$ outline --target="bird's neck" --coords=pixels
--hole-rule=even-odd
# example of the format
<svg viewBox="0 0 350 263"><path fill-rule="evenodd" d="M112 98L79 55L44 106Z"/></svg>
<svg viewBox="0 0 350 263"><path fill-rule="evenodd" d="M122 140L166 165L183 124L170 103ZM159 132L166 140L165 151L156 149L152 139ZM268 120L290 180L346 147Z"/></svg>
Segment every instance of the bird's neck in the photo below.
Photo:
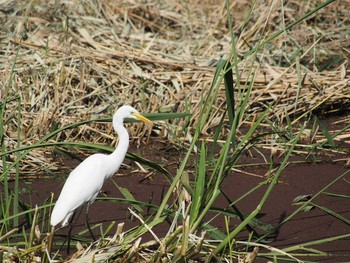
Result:
<svg viewBox="0 0 350 263"><path fill-rule="evenodd" d="M117 146L115 150L107 157L109 157L111 161L109 162L111 163L110 172L107 176L108 177L112 176L119 168L124 159L128 149L129 143L129 136L128 132L121 122L121 125L115 125L114 128L116 132L118 135L119 141Z"/></svg>
<svg viewBox="0 0 350 263"><path fill-rule="evenodd" d="M129 136L128 132L124 126L123 125L119 125L115 130L118 135L119 141L115 151L112 154L120 156L123 156L123 160L127 152L129 144Z"/></svg>

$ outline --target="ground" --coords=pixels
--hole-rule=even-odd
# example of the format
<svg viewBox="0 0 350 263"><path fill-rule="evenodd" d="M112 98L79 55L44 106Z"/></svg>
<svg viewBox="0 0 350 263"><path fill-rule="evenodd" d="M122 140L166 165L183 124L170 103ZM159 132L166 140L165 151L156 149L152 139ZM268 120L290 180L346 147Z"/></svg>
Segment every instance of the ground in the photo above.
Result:
<svg viewBox="0 0 350 263"><path fill-rule="evenodd" d="M221 213L212 223L225 234L232 233L241 222L233 214L233 206L223 211L232 201L240 213L250 215L261 201L272 180L278 176L281 164L285 166L265 204L251 224L259 224L257 235L287 220L268 240L253 238L261 244L258 260L264 260L265 245L278 249L287 247L290 254L296 253L292 244L303 246L310 241L322 242L322 238L331 237L337 240L313 247L330 252L345 253L350 241L348 235L349 219L349 180L349 140L350 135L349 112L350 101L349 62L349 1L247 1L124 1L118 2L101 0L77 1L0 1L0 99L1 183L5 187L0 192L0 223L4 226L0 230L1 245L12 253L14 240L24 241L23 256L44 253L47 244L48 222L52 205L69 173L82 159L96 151L108 152L119 142L110 123L110 118L119 105L130 104L154 120L154 125L127 124L128 130L132 136L130 152L147 159L151 162L126 160L126 165L104 187L99 199L91 207L91 221L107 227L112 221L125 222L124 231L141 224L138 219L130 220L132 202L121 194L119 186L129 190L136 200L158 205L165 199L174 214L178 207L189 207L200 184L192 181L186 186L187 179L194 180L199 173L201 145L206 147L204 163L213 156L219 161L232 130L235 136L226 161L238 160L218 187L221 191L211 210L219 209ZM75 233L86 248L90 242L80 230L85 230L81 216ZM33 235L36 203L39 208L41 238ZM161 239L167 231L172 218L167 218L167 222L154 229ZM331 262L349 259L349 255L339 258L324 255L316 258ZM204 240L202 253L209 256L215 248ZM206 181L214 171L213 162L205 166ZM176 176L185 160L188 151L190 158L181 177ZM170 244L166 255L177 255L176 244ZM249 228L238 236L241 242L249 240ZM57 232L58 240L65 240L66 228ZM292 205L294 198L305 194L305 200ZM246 246L239 242L233 251L245 251ZM166 178L157 165L168 170L171 178ZM287 218L304 205L308 210ZM37 252L27 252L34 244L40 244ZM192 233L198 242L201 227ZM225 66L226 74L219 68L228 60L231 66ZM142 206L144 215L153 212ZM190 245L186 255L191 259L192 252ZM125 257L134 252L126 247ZM210 211L205 218L211 218L216 212ZM179 219L176 226L186 228ZM153 239L148 231L143 238ZM106 202L112 196L120 199ZM216 146L211 156L210 145ZM283 157L289 158L284 165ZM205 186L212 187L207 180Z"/></svg>

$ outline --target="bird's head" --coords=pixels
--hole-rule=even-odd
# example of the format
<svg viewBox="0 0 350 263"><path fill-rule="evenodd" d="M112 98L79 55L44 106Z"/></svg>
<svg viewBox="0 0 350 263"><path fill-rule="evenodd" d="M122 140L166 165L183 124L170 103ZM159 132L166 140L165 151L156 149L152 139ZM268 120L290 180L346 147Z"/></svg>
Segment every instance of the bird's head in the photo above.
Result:
<svg viewBox="0 0 350 263"><path fill-rule="evenodd" d="M128 105L124 105L117 110L113 117L113 122L119 122L117 123L123 122L124 119L127 118L135 119L141 121L146 122L144 123L152 124L152 121L147 118L143 116L134 108Z"/></svg>

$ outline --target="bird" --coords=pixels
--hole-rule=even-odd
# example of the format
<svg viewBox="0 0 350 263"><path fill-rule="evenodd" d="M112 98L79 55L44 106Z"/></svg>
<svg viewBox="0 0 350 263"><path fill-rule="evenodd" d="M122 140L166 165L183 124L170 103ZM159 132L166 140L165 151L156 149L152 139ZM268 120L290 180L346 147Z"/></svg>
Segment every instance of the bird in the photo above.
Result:
<svg viewBox="0 0 350 263"><path fill-rule="evenodd" d="M87 204L86 215L86 223L89 231L94 240L95 240L88 222L88 213L90 204L94 202L105 180L109 178L117 172L124 159L128 149L129 143L129 135L127 129L123 126L124 119L129 118L139 120L152 125L152 121L142 115L134 108L128 105L124 105L117 110L113 116L113 127L119 138L119 142L114 151L110 154L97 153L90 156L78 165L69 175L64 185L53 209L51 216L50 223L53 228L61 222L63 227L70 223L70 221L75 211L82 205Z"/></svg>

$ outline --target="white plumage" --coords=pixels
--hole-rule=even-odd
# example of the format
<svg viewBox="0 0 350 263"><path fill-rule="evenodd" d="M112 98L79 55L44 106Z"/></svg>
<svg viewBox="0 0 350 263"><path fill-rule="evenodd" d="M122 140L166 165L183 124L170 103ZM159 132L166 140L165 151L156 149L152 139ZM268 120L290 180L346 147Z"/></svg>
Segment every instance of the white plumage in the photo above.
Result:
<svg viewBox="0 0 350 263"><path fill-rule="evenodd" d="M118 170L126 155L129 144L129 135L123 124L124 118L134 118L149 123L153 122L139 114L137 110L130 106L121 106L113 116L113 127L119 137L119 142L114 152L108 155L104 154L95 154L87 158L74 169L70 174L64 186L52 212L51 219L51 225L55 226L62 222L62 227L69 223L69 220L77 208L86 203L91 204L96 198L105 180L113 175Z"/></svg>

